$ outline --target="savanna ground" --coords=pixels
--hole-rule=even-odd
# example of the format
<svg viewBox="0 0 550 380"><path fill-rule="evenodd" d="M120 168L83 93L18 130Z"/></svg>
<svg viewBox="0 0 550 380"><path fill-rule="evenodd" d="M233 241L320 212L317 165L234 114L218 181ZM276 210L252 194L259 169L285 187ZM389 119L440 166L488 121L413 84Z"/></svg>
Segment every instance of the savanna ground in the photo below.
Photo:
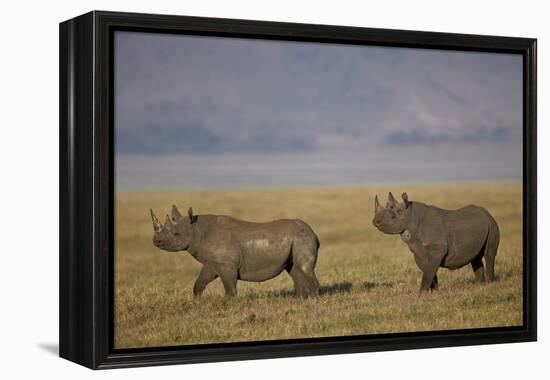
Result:
<svg viewBox="0 0 550 380"><path fill-rule="evenodd" d="M391 186L195 192L122 193L116 194L115 297L115 348L123 348L348 335L509 326L522 325L522 231L521 184L496 183L492 184L451 184L427 186ZM226 299L219 278L209 285L201 298L193 298L192 286L202 266L186 252L166 253L151 245L153 232L149 211L151 206L162 221L174 202L183 211L192 205L196 214L224 214L251 221L267 221L282 218L300 218L307 222L319 236L321 244L316 272L322 287L319 299L294 299L292 281L286 272L264 283L238 282L238 296ZM501 239L496 261L496 282L489 284L476 284L470 265L455 271L439 269L439 291L418 298L421 274L410 251L397 235L384 235L372 226L373 200L376 193L385 198L389 189L397 196L405 189L411 199L451 209L470 204L482 205L492 213L500 227Z"/></svg>

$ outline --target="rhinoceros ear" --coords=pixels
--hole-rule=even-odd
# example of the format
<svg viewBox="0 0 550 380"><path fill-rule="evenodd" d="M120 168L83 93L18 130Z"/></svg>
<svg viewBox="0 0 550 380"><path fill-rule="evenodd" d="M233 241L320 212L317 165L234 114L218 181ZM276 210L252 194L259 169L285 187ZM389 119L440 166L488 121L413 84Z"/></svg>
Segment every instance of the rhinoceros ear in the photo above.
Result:
<svg viewBox="0 0 550 380"><path fill-rule="evenodd" d="M154 214L151 208L150 211L154 228L155 232L159 232L162 230L162 226L160 222Z"/></svg>
<svg viewBox="0 0 550 380"><path fill-rule="evenodd" d="M191 206L188 210L188 214L190 221L191 225L195 220L196 219L194 214L193 211L192 207Z"/></svg>
<svg viewBox="0 0 550 380"><path fill-rule="evenodd" d="M405 192L402 194L402 198L404 203L404 207L405 209L409 207L410 202L409 202L407 193Z"/></svg>
<svg viewBox="0 0 550 380"><path fill-rule="evenodd" d="M175 205L172 206L171 216L172 222L176 223L183 219L183 216L179 211Z"/></svg>
<svg viewBox="0 0 550 380"><path fill-rule="evenodd" d="M380 213L378 212L382 211L383 207L380 205L377 195L375 197L375 204L374 202L375 208L375 213Z"/></svg>
<svg viewBox="0 0 550 380"><path fill-rule="evenodd" d="M393 196L393 195L390 191L388 194L388 200L386 206L386 208L395 208L393 207L397 206L397 202Z"/></svg>

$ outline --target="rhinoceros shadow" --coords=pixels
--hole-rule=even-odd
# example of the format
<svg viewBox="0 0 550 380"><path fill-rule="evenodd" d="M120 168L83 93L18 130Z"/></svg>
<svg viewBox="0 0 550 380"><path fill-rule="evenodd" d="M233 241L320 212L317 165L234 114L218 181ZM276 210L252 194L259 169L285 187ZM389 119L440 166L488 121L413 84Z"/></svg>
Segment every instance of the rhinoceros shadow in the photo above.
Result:
<svg viewBox="0 0 550 380"><path fill-rule="evenodd" d="M393 287L393 283L385 282L380 283L374 282L364 282L361 287L366 290L369 291L370 291L377 288L391 288Z"/></svg>
<svg viewBox="0 0 550 380"><path fill-rule="evenodd" d="M499 274L495 274L492 282L497 283L495 282L500 282L503 278L505 279L509 277L512 277L512 275L503 274L502 276ZM478 281L474 278L468 278L463 281L467 284L479 285L480 283L479 281ZM480 284L488 284L485 282Z"/></svg>
<svg viewBox="0 0 550 380"><path fill-rule="evenodd" d="M350 292L352 288L352 284L350 282L344 281L345 282L340 282L329 285L325 285L320 287L320 294L321 296L325 295L329 295L343 293L348 293Z"/></svg>
<svg viewBox="0 0 550 380"><path fill-rule="evenodd" d="M345 281L344 282L340 282L327 285L321 285L319 289L319 294L320 296L336 294L349 293L352 288L352 283ZM280 297L285 298L294 298L295 294L294 290L280 290L278 291L272 291L268 293L268 296Z"/></svg>

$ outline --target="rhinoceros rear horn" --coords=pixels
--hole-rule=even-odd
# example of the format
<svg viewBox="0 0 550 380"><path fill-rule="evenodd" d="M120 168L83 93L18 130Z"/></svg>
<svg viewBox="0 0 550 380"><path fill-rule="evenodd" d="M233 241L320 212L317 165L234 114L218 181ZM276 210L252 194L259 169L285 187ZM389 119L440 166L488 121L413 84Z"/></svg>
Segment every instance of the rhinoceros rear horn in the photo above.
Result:
<svg viewBox="0 0 550 380"><path fill-rule="evenodd" d="M374 202L375 208L375 213L376 213L380 212L383 208L380 204L378 198L376 194L375 199L375 204Z"/></svg>
<svg viewBox="0 0 550 380"><path fill-rule="evenodd" d="M397 202L393 196L393 195L390 191L388 194L388 200L386 206L386 207L393 208L396 206Z"/></svg>
<svg viewBox="0 0 550 380"><path fill-rule="evenodd" d="M155 215L154 214L152 209L150 209L150 211L154 228L154 229L156 232L160 232L162 229L162 225Z"/></svg>
<svg viewBox="0 0 550 380"><path fill-rule="evenodd" d="M176 223L182 219L183 217L175 205L172 206L171 216L172 222Z"/></svg>
<svg viewBox="0 0 550 380"><path fill-rule="evenodd" d="M165 218L164 228L168 230L171 230L173 225L171 220L169 216L167 214Z"/></svg>

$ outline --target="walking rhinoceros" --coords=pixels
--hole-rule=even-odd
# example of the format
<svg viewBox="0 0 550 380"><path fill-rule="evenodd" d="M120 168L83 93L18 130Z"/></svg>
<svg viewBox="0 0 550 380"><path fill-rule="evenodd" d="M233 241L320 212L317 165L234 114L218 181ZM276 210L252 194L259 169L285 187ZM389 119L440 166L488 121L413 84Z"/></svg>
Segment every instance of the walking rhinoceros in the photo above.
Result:
<svg viewBox="0 0 550 380"><path fill-rule="evenodd" d="M193 291L195 296L200 295L208 284L218 277L222 280L226 295L236 295L237 280L260 282L268 280L278 275L285 269L293 279L296 296L301 297L317 296L319 292L319 283L314 272L318 254L319 241L313 230L304 222L298 219L288 220L280 220L264 223L256 223L239 220L229 216L219 215L195 215L190 207L187 218L180 214L175 204L172 208L171 218L167 216L163 226L151 210L151 214L155 231L153 240L154 246L167 251L188 251L203 267L194 285Z"/></svg>
<svg viewBox="0 0 550 380"><path fill-rule="evenodd" d="M417 264L423 273L420 289L421 292L437 289L438 284L436 272L440 266L451 270L460 268L470 263L479 282L494 280L494 267L499 241L499 229L497 223L487 210L481 207L471 205L457 210L447 210L414 201L409 201L406 193L402 194L403 203L398 203L390 191L386 207L381 206L376 195L375 200L375 212L373 223L380 231L389 234L400 234L402 239L413 253ZM481 259L485 257L485 269Z"/></svg>

